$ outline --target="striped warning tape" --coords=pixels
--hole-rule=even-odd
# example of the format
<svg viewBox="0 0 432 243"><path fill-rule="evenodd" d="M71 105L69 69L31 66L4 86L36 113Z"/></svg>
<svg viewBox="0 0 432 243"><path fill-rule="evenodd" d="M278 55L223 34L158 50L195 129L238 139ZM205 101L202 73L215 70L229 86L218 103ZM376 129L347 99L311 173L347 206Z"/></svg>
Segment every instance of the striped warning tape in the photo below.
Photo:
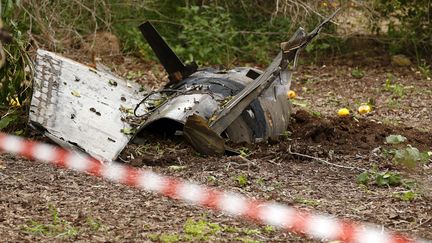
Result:
<svg viewBox="0 0 432 243"><path fill-rule="evenodd" d="M158 193L171 198L182 200L195 205L203 206L257 222L262 223L313 238L323 240L338 240L346 242L377 242L394 243L417 242L429 242L422 240L414 240L398 234L389 232L372 225L366 225L344 220L339 220L331 216L306 212L280 204L249 199L237 193L221 191L170 177L162 176L150 171L141 170L128 166L115 163L103 164L97 160L81 153L69 151L64 149L46 144L23 139L18 137L0 133L0 151L23 156L29 159L49 162L59 166L105 178L117 183L120 183Z"/></svg>

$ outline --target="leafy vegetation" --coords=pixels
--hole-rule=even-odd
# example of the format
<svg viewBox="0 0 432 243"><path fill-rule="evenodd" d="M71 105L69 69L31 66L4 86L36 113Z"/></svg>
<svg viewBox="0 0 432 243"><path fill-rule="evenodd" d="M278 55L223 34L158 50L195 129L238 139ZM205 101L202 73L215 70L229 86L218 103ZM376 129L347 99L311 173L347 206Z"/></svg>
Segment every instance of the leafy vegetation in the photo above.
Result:
<svg viewBox="0 0 432 243"><path fill-rule="evenodd" d="M421 152L416 148L409 145L403 145L403 143L407 142L407 138L398 134L393 134L386 137L386 143L394 147L388 149L384 149L382 153L382 157L391 157L395 164L401 164L409 168L413 168L420 164L428 162L432 154L432 152ZM387 171L378 171L377 167L357 175L357 183L366 186L371 183L381 187L399 186L401 185L410 190L393 196L406 201L412 201L416 196L415 192L411 189L415 188L415 183L412 183L406 180L402 180L401 175L397 172Z"/></svg>
<svg viewBox="0 0 432 243"><path fill-rule="evenodd" d="M14 34L11 43L3 43L3 46L7 61L3 67L0 67L0 130L9 129L14 126L20 123L19 116L25 111L22 105L28 103L29 88L32 77L32 67L31 60L28 54L25 50L27 45L27 38L20 28L19 24L12 19L12 15L17 7L16 3L10 0L3 3L3 0L0 5L0 14L7 25L8 29Z"/></svg>
<svg viewBox="0 0 432 243"><path fill-rule="evenodd" d="M396 149L394 152L394 161L398 164L402 164L409 168L413 168L418 165L417 164L421 163L425 163L429 161L430 155L431 157L430 152L420 152L417 148L413 147L409 144L406 148Z"/></svg>
<svg viewBox="0 0 432 243"><path fill-rule="evenodd" d="M401 185L401 179L400 174L395 172L385 171L380 172L372 170L373 171L367 171L362 173L358 175L357 180L358 184L368 185L369 181L376 185L380 187L384 187L395 186Z"/></svg>
<svg viewBox="0 0 432 243"><path fill-rule="evenodd" d="M396 83L394 82L395 78L393 75L389 74L385 82L384 89L386 91L392 93L393 96L397 98L399 98L405 96L406 92L406 87L398 83Z"/></svg>
<svg viewBox="0 0 432 243"><path fill-rule="evenodd" d="M391 148L385 151L385 155L393 155L393 161L397 164L401 164L409 168L415 168L418 164L422 164L428 162L432 154L430 151L424 151L422 152L418 149L408 144L409 145L403 146L398 146L394 148ZM403 136L399 135L389 135L386 139L387 143L395 146L403 143L407 142L407 138Z"/></svg>
<svg viewBox="0 0 432 243"><path fill-rule="evenodd" d="M432 22L430 16L431 10L430 8L430 0L416 0L412 1L400 0L374 0L374 9L378 12L380 19L386 19L390 22L386 33L388 37L387 42L390 51L394 53L404 53L415 57L419 60L422 58L428 59L429 63L432 61L430 54L432 50ZM378 23L372 27L379 35L380 30Z"/></svg>
<svg viewBox="0 0 432 243"><path fill-rule="evenodd" d="M401 135L390 135L386 137L386 142L389 144L399 144L404 142L408 139L407 138Z"/></svg>

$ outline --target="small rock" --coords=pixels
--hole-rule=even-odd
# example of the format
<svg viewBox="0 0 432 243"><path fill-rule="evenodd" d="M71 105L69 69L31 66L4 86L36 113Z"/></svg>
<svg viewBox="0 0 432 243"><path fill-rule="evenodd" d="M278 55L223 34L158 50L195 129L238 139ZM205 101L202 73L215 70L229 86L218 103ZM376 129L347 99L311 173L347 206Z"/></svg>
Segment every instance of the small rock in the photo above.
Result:
<svg viewBox="0 0 432 243"><path fill-rule="evenodd" d="M394 55L391 57L391 61L392 65L401 66L411 66L412 63L410 59L404 55L400 54L401 55Z"/></svg>

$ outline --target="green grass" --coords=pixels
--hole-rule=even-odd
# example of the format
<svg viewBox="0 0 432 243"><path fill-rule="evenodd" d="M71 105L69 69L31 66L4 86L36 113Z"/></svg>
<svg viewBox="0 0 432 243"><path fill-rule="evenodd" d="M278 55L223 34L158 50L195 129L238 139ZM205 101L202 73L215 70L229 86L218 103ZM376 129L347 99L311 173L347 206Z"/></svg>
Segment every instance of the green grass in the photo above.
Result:
<svg viewBox="0 0 432 243"><path fill-rule="evenodd" d="M177 234L162 234L159 236L159 240L164 243L178 242L180 238L179 237Z"/></svg>
<svg viewBox="0 0 432 243"><path fill-rule="evenodd" d="M72 223L60 218L58 210L51 205L49 205L49 210L51 213L51 222L47 223L43 223L35 220L30 220L23 228L24 232L32 234L41 235L45 236L52 237L68 238L76 236L79 234L79 229L73 226Z"/></svg>
<svg viewBox="0 0 432 243"><path fill-rule="evenodd" d="M320 204L321 202L318 200L312 199L308 199L300 197L295 197L294 200L295 203L299 203L307 206L316 206Z"/></svg>
<svg viewBox="0 0 432 243"><path fill-rule="evenodd" d="M49 220L42 221L34 220L29 220L26 224L22 226L22 230L26 233L30 234L43 236L51 238L60 238L64 239L68 238L72 238L78 235L83 232L93 233L100 232L107 232L107 227L101 221L93 217L87 217L84 224L76 225L72 222L66 220L61 217L58 209L51 205L48 205L48 210L50 214Z"/></svg>
<svg viewBox="0 0 432 243"><path fill-rule="evenodd" d="M242 174L235 176L235 180L238 186L240 187L244 187L249 183L248 176L243 174Z"/></svg>
<svg viewBox="0 0 432 243"><path fill-rule="evenodd" d="M199 241L202 240L208 240L210 236L214 236L222 231L222 227L219 224L215 223L211 223L207 221L201 219L197 221L190 219L188 219L185 224L183 229L185 234L186 234L186 238Z"/></svg>
<svg viewBox="0 0 432 243"><path fill-rule="evenodd" d="M157 234L147 234L147 238L152 241L165 242L201 242L214 241L223 237L230 237L234 237L236 241L247 242L259 242L253 239L258 235L271 233L275 231L275 228L271 226L266 226L261 229L257 229L243 228L235 226L225 226L218 223L214 223L210 222L204 218L198 219L192 219L190 218L184 223L182 232L168 232Z"/></svg>

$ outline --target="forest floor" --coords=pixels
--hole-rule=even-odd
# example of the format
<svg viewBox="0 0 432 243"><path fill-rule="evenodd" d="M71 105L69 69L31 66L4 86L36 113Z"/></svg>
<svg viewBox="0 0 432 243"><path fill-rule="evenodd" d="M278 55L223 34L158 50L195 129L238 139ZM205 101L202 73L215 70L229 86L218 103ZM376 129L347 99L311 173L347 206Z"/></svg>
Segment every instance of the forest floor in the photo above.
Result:
<svg viewBox="0 0 432 243"><path fill-rule="evenodd" d="M323 65L300 65L295 74L292 89L299 94L293 105L293 120L286 133L277 140L256 144L230 144L236 149L241 150L245 160L238 156L200 157L180 138L165 139L149 136L145 145L131 145L124 154L133 154L135 159L127 162L134 166L140 167L217 188L242 193L252 198L272 200L298 208L326 213L343 218L372 223L403 233L432 240L432 161L425 161L410 169L394 161L394 152L411 146L427 152L432 150L432 83L415 68L391 66L388 60L382 59L357 63L344 59L331 61ZM56 168L37 162L32 162L8 155L0 155L0 241L13 242L41 241L108 242L160 241L165 242L189 241L244 242L307 242L314 241L268 227L258 225L220 213L189 205L140 190L109 182L83 174ZM125 70L150 87L158 86L156 76L150 71L142 71L142 67L127 59L118 71L126 76ZM386 137L393 134L405 136L407 141L398 145L386 144ZM356 112L357 107L365 102L373 103L373 111L365 116ZM398 172L401 182L390 186L375 178L397 177ZM363 184L357 182L362 169L369 170L371 179ZM338 108L349 107L353 116L340 118L336 116ZM307 158L298 154L308 155L325 160L331 164L314 159ZM355 169L342 168L336 165L349 166Z"/></svg>

